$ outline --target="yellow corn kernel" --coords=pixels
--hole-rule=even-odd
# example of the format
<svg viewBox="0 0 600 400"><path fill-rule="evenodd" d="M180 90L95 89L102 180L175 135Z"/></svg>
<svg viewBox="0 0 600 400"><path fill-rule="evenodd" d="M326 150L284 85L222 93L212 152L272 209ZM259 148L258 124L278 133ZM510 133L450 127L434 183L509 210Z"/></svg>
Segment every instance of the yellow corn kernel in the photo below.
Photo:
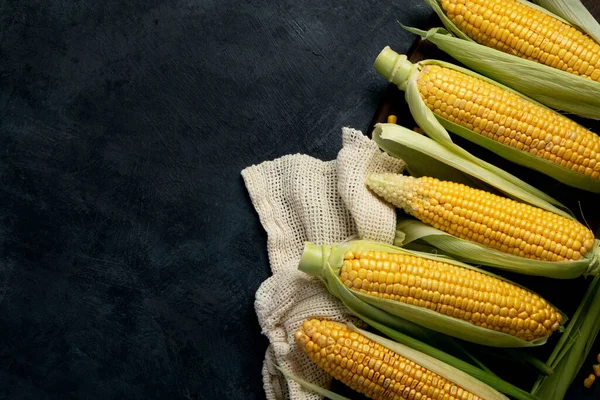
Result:
<svg viewBox="0 0 600 400"><path fill-rule="evenodd" d="M313 319L304 322L294 335L295 341L308 357L322 369L354 390L376 400L393 399L444 399L459 398L473 400L482 400L481 398L465 390L452 381L434 373L388 348L337 322ZM320 341L326 346L314 345Z"/></svg>
<svg viewBox="0 0 600 400"><path fill-rule="evenodd" d="M584 378L584 386L589 389L593 384L596 378L594 374L590 374L585 380Z"/></svg>
<svg viewBox="0 0 600 400"><path fill-rule="evenodd" d="M389 173L387 174L373 174L368 178L367 183L371 190L386 200L429 225L453 235L504 252L532 259L547 261L577 260L583 258L594 246L594 235L590 230L578 222L533 206L460 184L428 177L417 178ZM458 223L453 222L455 215L459 216Z"/></svg>
<svg viewBox="0 0 600 400"><path fill-rule="evenodd" d="M538 105L516 94L477 78L455 70L435 65L425 65L419 74L418 85L421 96L428 108L436 115L498 142L529 153L552 163L567 167L575 172L593 176L594 170L587 166L600 160L600 137L564 116L547 108ZM424 96L424 91L428 82L433 82L436 88L435 95Z"/></svg>
<svg viewBox="0 0 600 400"><path fill-rule="evenodd" d="M579 30L517 0L473 0L466 2L462 0L442 0L441 4L446 14L462 32L478 43L511 54L598 81L600 77L600 45L587 35Z"/></svg>
<svg viewBox="0 0 600 400"><path fill-rule="evenodd" d="M339 277L343 284L350 289L368 295L420 306L444 314L450 315L476 325L481 325L485 322L488 329L502 331L505 326L512 326L516 329L514 335L528 341L548 336L559 328L562 316L556 309L538 296L524 289L503 280L477 271L446 263L409 255L365 251L358 253L346 253ZM501 316L516 316L509 322ZM382 281L387 283L384 291L381 285ZM481 312L471 313L475 309ZM521 308L528 311L520 312Z"/></svg>
<svg viewBox="0 0 600 400"><path fill-rule="evenodd" d="M596 364L592 366L594 367L593 368L594 374L596 377L600 377L600 364Z"/></svg>
<svg viewBox="0 0 600 400"><path fill-rule="evenodd" d="M397 117L394 115L389 115L387 118L387 122L392 124L396 124L397 122Z"/></svg>

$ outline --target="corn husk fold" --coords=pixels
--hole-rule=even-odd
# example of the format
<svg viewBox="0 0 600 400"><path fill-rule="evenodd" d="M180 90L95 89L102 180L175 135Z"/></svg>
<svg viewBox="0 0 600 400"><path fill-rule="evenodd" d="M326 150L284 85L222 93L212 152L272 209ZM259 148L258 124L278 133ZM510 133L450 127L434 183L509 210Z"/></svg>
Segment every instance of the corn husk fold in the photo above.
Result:
<svg viewBox="0 0 600 400"><path fill-rule="evenodd" d="M447 30L436 27L428 31L404 27L410 31L433 43L440 49L471 69L508 86L548 106L565 112L582 116L593 119L600 119L600 83L584 77L579 76L545 65L478 44L466 36L445 14L439 5L438 0L425 0L438 14ZM526 2L529 6L540 8L531 3Z"/></svg>
<svg viewBox="0 0 600 400"><path fill-rule="evenodd" d="M442 377L453 382L465 390L487 400L508 400L508 398L489 386L484 384L471 376L437 359L415 350L410 347L360 329L355 328L355 330L375 342L392 350L406 358Z"/></svg>
<svg viewBox="0 0 600 400"><path fill-rule="evenodd" d="M497 390L472 376L457 368L450 365L439 359L422 352L412 347L386 338L371 332L363 330L352 325L347 325L347 327L375 342L390 349L403 357L440 376L460 386L462 389L474 394L483 399L490 400L507 400L509 399ZM278 366L276 366L285 376L297 382L304 388L315 392L333 400L349 400L348 398L309 382L286 370ZM536 398L523 392L518 398L529 399Z"/></svg>
<svg viewBox="0 0 600 400"><path fill-rule="evenodd" d="M375 62L375 67L382 75L405 91L405 97L415 121L425 132L428 136L447 147L453 151L514 183L521 184L512 175L474 156L455 144L448 133L450 131L489 150L517 164L536 170L570 186L596 193L600 193L600 180L574 171L570 169L531 154L488 138L452 122L432 112L427 106L420 95L417 82L420 71L425 65L435 65L454 70L467 75L477 78L520 96L533 103L544 106L532 99L526 97L510 88L474 72L449 63L436 60L427 60L412 64L408 61L404 55L399 55L386 46L382 51ZM536 195L549 200L541 191L537 191ZM396 69L390 68L385 64L393 64Z"/></svg>
<svg viewBox="0 0 600 400"><path fill-rule="evenodd" d="M589 287L584 298L572 319L547 362L553 368L555 373L550 376L540 377L532 389L533 394L544 400L562 400L584 362L594 343L600 329L600 277L595 277Z"/></svg>
<svg viewBox="0 0 600 400"><path fill-rule="evenodd" d="M535 3L556 15L562 17L572 25L578 27L592 37L596 42L600 43L600 25L594 17L579 0L534 0Z"/></svg>
<svg viewBox="0 0 600 400"><path fill-rule="evenodd" d="M296 382L303 388L307 390L312 391L326 398L333 400L351 400L332 391L324 388L308 381L279 366L276 364L276 368L286 377Z"/></svg>
<svg viewBox="0 0 600 400"><path fill-rule="evenodd" d="M576 261L570 261L552 262L528 259L524 261L521 257L499 251L455 236L430 226L418 220L406 219L398 223L395 245L404 247L416 242L423 242L451 257L461 261L480 264L512 272L528 275L540 276L557 279L573 279L581 276L597 274L599 261L597 251L592 251L590 256ZM600 242L596 241L596 248L600 246Z"/></svg>
<svg viewBox="0 0 600 400"><path fill-rule="evenodd" d="M414 177L429 176L444 180L448 180L494 192L500 192L509 197L566 217L573 220L573 215L565 211L566 207L556 200L525 182L471 155L452 142L443 139L438 141L429 138L396 124L377 124L371 136L382 150L395 157L403 159L407 164L407 169ZM429 124L442 126L425 105L425 109L414 113L419 118L420 111ZM424 123L425 128L435 135L450 135L444 130L431 129Z"/></svg>
<svg viewBox="0 0 600 400"><path fill-rule="evenodd" d="M460 183L492 192L496 192L571 219L575 219L572 215L564 211L561 204L551 198L551 202L546 201L547 196L541 199L527 190L527 186L519 187L503 179L487 169L461 157L444 145L408 129L395 124L376 124L372 137L381 149L391 155L405 160L407 164L407 171L415 177L428 176ZM600 242L596 241L594 248L584 259L575 261L552 262L528 259L501 252L457 237L436 229L419 221L410 220L406 225L400 225L401 229L397 229L396 244L411 244L411 248L429 252L440 250L453 258L472 263L489 266L517 273L561 279L569 279L587 275L597 275L600 271ZM421 243L426 246L415 247Z"/></svg>
<svg viewBox="0 0 600 400"><path fill-rule="evenodd" d="M349 251L381 251L390 253L410 255L447 263L473 270L507 281L506 279L466 264L448 258L417 252L379 243L359 240L338 246L317 246L307 242L299 269L324 280L329 291L336 297L343 297L349 293L362 302L393 315L428 329L474 343L494 347L513 347L513 348L538 346L546 343L547 338L540 338L533 341L527 341L505 333L477 326L456 318L441 314L428 309L380 298L355 291L344 286L338 276L342 265L344 254Z"/></svg>

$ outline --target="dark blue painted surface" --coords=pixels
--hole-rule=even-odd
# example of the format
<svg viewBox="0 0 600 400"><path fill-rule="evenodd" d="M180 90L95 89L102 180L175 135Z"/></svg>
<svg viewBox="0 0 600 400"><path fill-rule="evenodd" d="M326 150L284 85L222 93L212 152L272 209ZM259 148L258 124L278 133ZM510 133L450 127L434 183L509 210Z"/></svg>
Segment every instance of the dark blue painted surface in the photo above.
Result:
<svg viewBox="0 0 600 400"><path fill-rule="evenodd" d="M288 1L175 0L131 1L18 1L0 1L0 399L35 399L264 398L260 373L266 342L259 329L253 308L254 292L269 273L265 236L239 176L244 167L290 153L304 153L325 159L334 158L340 146L340 127L347 125L366 130L386 85L370 67L380 48L390 43L399 51L407 51L413 39L398 27L395 18L420 27L431 13L419 0L388 2L342 0L329 5L316 0Z"/></svg>

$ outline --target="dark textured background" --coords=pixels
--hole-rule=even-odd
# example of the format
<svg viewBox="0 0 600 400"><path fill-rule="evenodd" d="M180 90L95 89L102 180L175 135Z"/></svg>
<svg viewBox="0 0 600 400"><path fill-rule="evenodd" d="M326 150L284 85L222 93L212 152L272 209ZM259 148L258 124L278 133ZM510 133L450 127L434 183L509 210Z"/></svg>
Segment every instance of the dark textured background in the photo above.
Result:
<svg viewBox="0 0 600 400"><path fill-rule="evenodd" d="M372 61L382 47L389 44L404 53L415 39L401 30L396 20L421 27L432 12L419 0L386 2L340 0L328 5L318 0L273 1L191 0L70 1L0 0L0 399L41 399L264 398L260 370L267 342L260 332L253 308L254 292L269 273L265 236L239 176L244 167L290 153L304 153L324 159L334 158L341 144L340 127L347 125L366 130L387 84L372 71Z"/></svg>

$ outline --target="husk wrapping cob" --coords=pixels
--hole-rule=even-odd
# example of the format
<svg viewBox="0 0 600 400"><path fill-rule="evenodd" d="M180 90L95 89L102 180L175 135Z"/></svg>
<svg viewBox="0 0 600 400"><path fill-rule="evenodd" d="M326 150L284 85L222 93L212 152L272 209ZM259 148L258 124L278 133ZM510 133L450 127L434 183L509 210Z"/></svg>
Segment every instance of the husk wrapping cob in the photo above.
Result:
<svg viewBox="0 0 600 400"><path fill-rule="evenodd" d="M388 245L366 241L354 241L338 246L318 246L307 243L298 269L322 279L330 292L340 298L342 292L348 292L359 300L388 313L441 333L479 344L496 347L528 347L544 344L552 332L558 329L563 317L556 309L538 296L507 280L471 266L446 258L407 250Z"/></svg>
<svg viewBox="0 0 600 400"><path fill-rule="evenodd" d="M600 194L600 137L576 123L509 88L482 76L449 63L433 60L427 60L412 64L407 58L386 47L375 60L375 68L380 74L406 92L406 100L415 119L427 135L455 152L466 153L452 142L447 130L476 143L515 163L534 169L568 185Z"/></svg>
<svg viewBox="0 0 600 400"><path fill-rule="evenodd" d="M600 45L587 36L580 40L588 40L590 48L577 49L576 45L580 39L573 39L573 48L567 47L567 42L552 42L557 37L551 35L553 30L570 29L569 35L577 35L578 31L561 18L540 7L525 1L509 0L497 10L502 10L509 5L519 7L519 20L514 31L494 30L494 24L476 26L481 23L470 20L471 14L450 17L441 0L425 0L440 17L444 25L453 35L444 30L436 28L426 32L411 28L407 29L431 41L441 49L473 70L515 89L542 103L557 109L595 119L600 119L600 71L598 61L592 48L596 46L600 49ZM530 21L535 21L536 27L548 24L544 31L535 31ZM482 17L485 24L490 15L487 11L480 16L474 11L475 17ZM540 40L529 43L528 40L539 34ZM485 31L479 34L477 29L488 27L490 32ZM533 50L527 50L527 45L531 45ZM479 44L473 38L485 44ZM552 24L560 24L557 28ZM581 55L581 60L577 59Z"/></svg>
<svg viewBox="0 0 600 400"><path fill-rule="evenodd" d="M401 222L398 227L397 244L405 245L418 240L440 249L443 253L457 259L477 264L490 266L523 274L565 279L598 273L598 241L589 242L594 239L592 233L580 224L576 223L573 217L549 203L543 201L529 202L526 196L518 196L508 193L509 183L500 179L488 170L460 157L450 149L428 138L395 124L378 124L373 133L373 140L387 153L403 159L407 162L407 169L411 175L417 177L428 176L494 192L498 191L516 200L544 210L564 219L566 224L572 223L578 226L585 235L587 253L582 258L558 261L527 258L487 246L449 232L445 232L418 221ZM539 235L545 232L543 227ZM481 185L482 181L488 185Z"/></svg>

